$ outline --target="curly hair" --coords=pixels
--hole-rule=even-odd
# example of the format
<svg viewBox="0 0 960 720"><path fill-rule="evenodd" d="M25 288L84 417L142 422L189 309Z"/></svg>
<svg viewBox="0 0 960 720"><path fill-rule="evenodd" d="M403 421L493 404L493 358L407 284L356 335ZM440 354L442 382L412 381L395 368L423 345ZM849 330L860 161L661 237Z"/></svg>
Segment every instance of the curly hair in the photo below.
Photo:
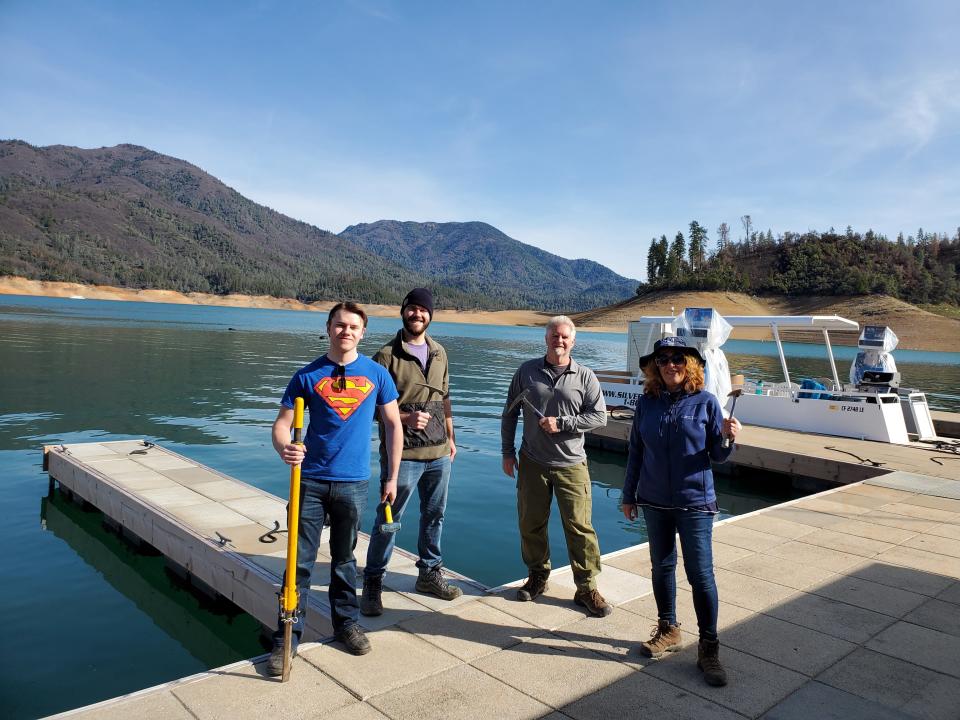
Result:
<svg viewBox="0 0 960 720"><path fill-rule="evenodd" d="M685 370L686 374L682 387L685 393L691 393L703 389L705 384L704 371L696 357L688 354L686 358ZM644 394L656 395L664 390L664 384L654 357L643 367L644 379Z"/></svg>

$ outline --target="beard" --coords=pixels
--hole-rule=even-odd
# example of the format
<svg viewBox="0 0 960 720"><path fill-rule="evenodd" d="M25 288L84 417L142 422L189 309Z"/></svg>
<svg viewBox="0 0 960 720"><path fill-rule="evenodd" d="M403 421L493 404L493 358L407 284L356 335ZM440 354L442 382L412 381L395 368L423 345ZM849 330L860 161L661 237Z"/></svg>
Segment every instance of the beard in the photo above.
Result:
<svg viewBox="0 0 960 720"><path fill-rule="evenodd" d="M408 318L404 317L402 319L403 327L407 334L411 336L417 337L420 335L424 334L431 323L432 317L423 324L422 330L418 331L414 329L413 324Z"/></svg>

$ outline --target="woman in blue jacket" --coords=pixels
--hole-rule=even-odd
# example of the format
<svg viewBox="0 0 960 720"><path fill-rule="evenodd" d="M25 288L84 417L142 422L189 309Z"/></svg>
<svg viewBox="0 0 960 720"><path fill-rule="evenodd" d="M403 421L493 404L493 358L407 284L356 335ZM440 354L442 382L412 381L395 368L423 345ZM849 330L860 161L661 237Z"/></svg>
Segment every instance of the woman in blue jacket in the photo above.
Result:
<svg viewBox="0 0 960 720"><path fill-rule="evenodd" d="M635 521L641 506L649 538L653 587L659 618L649 641L641 643L641 653L654 658L681 648L681 635L676 617L676 537L679 533L687 578L692 588L693 602L699 627L698 665L710 685L726 685L726 675L720 662L717 631L718 597L712 562L712 525L718 509L710 461L724 462L732 451L732 442L724 448L724 437L734 440L741 427L737 420L724 418L719 401L712 393L704 391L704 360L696 348L686 346L680 337L667 337L655 343L653 352L639 359L645 376L644 392L638 402L632 426L622 502L624 517Z"/></svg>

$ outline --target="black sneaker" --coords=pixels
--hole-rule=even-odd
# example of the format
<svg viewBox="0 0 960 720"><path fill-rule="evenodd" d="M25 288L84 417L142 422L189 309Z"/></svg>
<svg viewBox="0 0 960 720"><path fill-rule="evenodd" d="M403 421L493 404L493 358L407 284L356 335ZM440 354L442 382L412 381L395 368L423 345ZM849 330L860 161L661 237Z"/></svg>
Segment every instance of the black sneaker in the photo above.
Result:
<svg viewBox="0 0 960 720"><path fill-rule="evenodd" d="M518 589L517 594L517 600L527 602L531 601L545 592L547 588L547 581L548 573L536 572L531 571L525 584Z"/></svg>
<svg viewBox="0 0 960 720"><path fill-rule="evenodd" d="M371 645L362 628L357 624L351 624L338 631L335 635L335 639L342 643L351 654L358 655L364 655L371 651Z"/></svg>
<svg viewBox="0 0 960 720"><path fill-rule="evenodd" d="M460 588L447 582L443 577L441 567L437 566L436 568L425 569L421 569L415 587L418 592L430 594L447 601L453 600L461 596L462 592Z"/></svg>
<svg viewBox="0 0 960 720"><path fill-rule="evenodd" d="M382 577L374 578L367 578L365 577L363 581L363 589L359 604L360 612L365 616L379 616L383 614L382 593Z"/></svg>
<svg viewBox="0 0 960 720"><path fill-rule="evenodd" d="M272 650L266 666L267 675L275 677L282 675L283 669L284 648L282 644L278 646L274 646ZM291 649L291 663L297 654L297 646L293 645Z"/></svg>

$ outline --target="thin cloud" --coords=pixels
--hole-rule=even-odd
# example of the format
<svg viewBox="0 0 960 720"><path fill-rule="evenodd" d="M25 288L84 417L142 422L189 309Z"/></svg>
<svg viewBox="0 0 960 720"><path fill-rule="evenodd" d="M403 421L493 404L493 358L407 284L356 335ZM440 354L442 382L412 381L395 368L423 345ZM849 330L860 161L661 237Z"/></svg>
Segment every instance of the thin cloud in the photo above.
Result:
<svg viewBox="0 0 960 720"><path fill-rule="evenodd" d="M373 0L349 0L349 5L368 17L387 22L395 22L394 16L388 11L386 3Z"/></svg>

